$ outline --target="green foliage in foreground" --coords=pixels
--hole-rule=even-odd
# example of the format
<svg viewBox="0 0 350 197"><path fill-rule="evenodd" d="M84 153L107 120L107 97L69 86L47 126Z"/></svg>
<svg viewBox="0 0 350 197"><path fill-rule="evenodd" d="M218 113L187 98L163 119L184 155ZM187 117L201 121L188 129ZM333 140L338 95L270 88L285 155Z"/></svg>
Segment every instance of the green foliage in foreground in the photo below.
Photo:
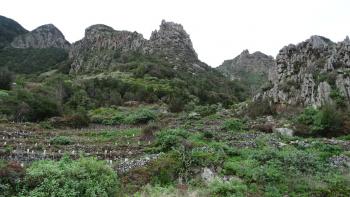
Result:
<svg viewBox="0 0 350 197"><path fill-rule="evenodd" d="M23 182L24 186L21 196L77 196L86 196L90 197L97 196L105 197L110 196L115 196L118 194L119 182L116 173L102 161L98 161L92 158L84 158L74 161L67 158L64 158L57 162L44 160L33 163L27 170L26 175Z"/></svg>

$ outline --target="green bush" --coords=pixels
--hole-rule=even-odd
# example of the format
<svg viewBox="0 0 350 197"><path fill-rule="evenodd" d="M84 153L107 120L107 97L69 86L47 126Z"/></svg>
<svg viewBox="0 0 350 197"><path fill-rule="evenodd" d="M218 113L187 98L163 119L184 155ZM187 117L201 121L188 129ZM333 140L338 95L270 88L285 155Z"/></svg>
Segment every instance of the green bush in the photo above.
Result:
<svg viewBox="0 0 350 197"><path fill-rule="evenodd" d="M56 145L68 145L73 143L71 139L65 136L57 136L53 138L50 141L51 144Z"/></svg>
<svg viewBox="0 0 350 197"><path fill-rule="evenodd" d="M248 192L248 187L242 182L240 180L236 180L234 179L229 181L215 180L210 184L208 188L212 196L216 196L229 197L233 196L242 197L246 196L247 190Z"/></svg>
<svg viewBox="0 0 350 197"><path fill-rule="evenodd" d="M321 109L317 109L310 107L306 108L296 119L296 123L299 124L307 126L310 130L311 131L310 135L325 135L329 136L336 135L341 131L344 119L342 113L339 111L337 111L336 107L331 105L325 105L327 106L323 106Z"/></svg>
<svg viewBox="0 0 350 197"><path fill-rule="evenodd" d="M175 113L183 111L185 107L186 103L185 99L179 95L173 96L171 96L168 102L168 105L169 111Z"/></svg>
<svg viewBox="0 0 350 197"><path fill-rule="evenodd" d="M125 117L124 122L128 124L145 124L152 120L155 120L156 118L156 116L154 112L148 109L142 108L140 109L130 113Z"/></svg>
<svg viewBox="0 0 350 197"><path fill-rule="evenodd" d="M183 141L189 137L189 133L186 131L182 129L169 129L167 130L163 130L157 133L156 134L156 146L162 151L168 151L179 146Z"/></svg>
<svg viewBox="0 0 350 197"><path fill-rule="evenodd" d="M334 101L337 107L344 108L346 108L346 99L344 95L342 95L340 91L338 90L340 89L333 89L330 94L330 96Z"/></svg>
<svg viewBox="0 0 350 197"><path fill-rule="evenodd" d="M98 161L92 158L84 158L74 161L65 157L58 161L52 161L44 160L33 163L27 170L24 182L24 188L22 192L22 196L106 196L116 196L119 192L119 182L116 173L102 161Z"/></svg>
<svg viewBox="0 0 350 197"><path fill-rule="evenodd" d="M7 70L9 69L0 67L0 89L9 90L11 89L11 85L13 80L13 73Z"/></svg>
<svg viewBox="0 0 350 197"><path fill-rule="evenodd" d="M87 127L89 124L89 120L86 114L82 112L81 113L77 113L70 115L66 115L64 118L64 122L63 124L69 127L74 128L80 128Z"/></svg>
<svg viewBox="0 0 350 197"><path fill-rule="evenodd" d="M17 193L19 192L21 182L24 177L25 172L24 170L18 163L14 162L8 162L1 160L0 161L0 196L13 196Z"/></svg>
<svg viewBox="0 0 350 197"><path fill-rule="evenodd" d="M88 112L88 116L89 116L91 122L95 123L112 124L118 124L121 122L119 121L115 121L117 122L111 121L115 119L114 117L120 113L116 108L99 108L97 109L91 110ZM104 121L108 121L109 122L104 122Z"/></svg>
<svg viewBox="0 0 350 197"><path fill-rule="evenodd" d="M248 128L244 121L243 121L239 119L232 119L225 121L223 126L224 128L225 129L232 132L241 132L247 130Z"/></svg>
<svg viewBox="0 0 350 197"><path fill-rule="evenodd" d="M74 114L69 114L65 115L62 117L56 117L52 118L48 121L45 123L41 122L41 126L42 125L47 127L47 129L54 128L81 128L89 126L89 119L86 114L84 110L79 110L79 112L75 112Z"/></svg>
<svg viewBox="0 0 350 197"><path fill-rule="evenodd" d="M135 110L133 109L123 110L123 111L116 108L100 108L93 110L89 111L88 115L91 121L91 122L103 124L108 125L129 124L144 124L148 123L148 122L156 119L156 115L154 111L150 109L146 108L139 108Z"/></svg>
<svg viewBox="0 0 350 197"><path fill-rule="evenodd" d="M51 99L44 95L38 93L30 92L26 90L22 89L17 89L14 91L10 91L8 97L3 97L0 101L0 112L7 115L16 121L39 121L44 120L51 117L59 115L59 110L58 112L57 104Z"/></svg>
<svg viewBox="0 0 350 197"><path fill-rule="evenodd" d="M200 114L200 116L205 117L216 113L219 107L218 105L206 105L204 106L196 106L194 110L194 112L196 112Z"/></svg>
<svg viewBox="0 0 350 197"><path fill-rule="evenodd" d="M156 160L151 162L148 168L152 176L151 179L151 183L156 184L164 185L168 185L174 182L178 176L179 175L179 171L181 167L181 163L179 160L178 156L175 154L167 154L162 156Z"/></svg>

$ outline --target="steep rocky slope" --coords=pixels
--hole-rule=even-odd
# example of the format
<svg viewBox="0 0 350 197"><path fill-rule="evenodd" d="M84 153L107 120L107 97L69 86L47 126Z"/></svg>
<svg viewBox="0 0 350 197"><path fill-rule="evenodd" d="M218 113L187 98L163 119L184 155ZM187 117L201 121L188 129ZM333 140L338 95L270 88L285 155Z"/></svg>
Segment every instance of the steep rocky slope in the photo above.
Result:
<svg viewBox="0 0 350 197"><path fill-rule="evenodd" d="M1 48L7 45L17 36L28 32L27 30L23 28L20 24L13 20L9 18L2 16L0 16L0 48Z"/></svg>
<svg viewBox="0 0 350 197"><path fill-rule="evenodd" d="M61 48L68 49L70 45L68 41L67 41L62 33L58 28L51 24L47 24L39 27L28 33L18 36L12 41L11 46L15 48Z"/></svg>
<svg viewBox="0 0 350 197"><path fill-rule="evenodd" d="M85 37L81 40L73 44L70 53L70 58L73 62L71 68L71 72L77 73L78 72L94 71L102 69L108 69L118 67L118 65L130 61L130 56L146 56L164 60L173 66L173 69L184 69L192 72L209 68L207 65L198 60L197 54L194 50L189 36L182 27L182 25L171 22L167 22L163 20L158 31L157 30L153 32L149 40L145 39L142 35L136 32L122 31L118 31L105 25L94 25L86 29L85 33Z"/></svg>
<svg viewBox="0 0 350 197"><path fill-rule="evenodd" d="M255 94L263 84L268 81L268 75L269 71L275 63L274 58L271 56L266 55L260 52L255 52L250 54L248 50L244 50L242 53L233 59L229 60L226 60L216 69L232 80L238 80L250 87L251 93Z"/></svg>
<svg viewBox="0 0 350 197"><path fill-rule="evenodd" d="M297 105L313 105L320 106L326 103L334 103L341 104L348 103L350 99L350 41L348 37L343 42L335 43L328 39L320 36L312 36L311 38L296 45L291 44L281 49L276 59L276 65L271 71L269 77L271 83L271 87L266 87L265 92L256 96L256 99L267 98L271 98L275 103Z"/></svg>

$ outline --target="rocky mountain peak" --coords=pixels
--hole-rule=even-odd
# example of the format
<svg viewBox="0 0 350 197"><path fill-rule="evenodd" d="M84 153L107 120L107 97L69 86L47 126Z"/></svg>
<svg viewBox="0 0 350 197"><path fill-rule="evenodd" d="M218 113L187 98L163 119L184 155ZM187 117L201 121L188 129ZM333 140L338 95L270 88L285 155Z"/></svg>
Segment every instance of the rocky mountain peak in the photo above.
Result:
<svg viewBox="0 0 350 197"><path fill-rule="evenodd" d="M162 20L160 27L158 31L157 30L153 31L149 41L148 49L146 49L147 53L156 54L160 56L165 56L165 58L169 59L174 62L184 63L185 62L194 62L198 61L198 56L193 47L192 42L189 35L184 29L182 25L172 22L167 22L164 20Z"/></svg>
<svg viewBox="0 0 350 197"><path fill-rule="evenodd" d="M244 49L246 50L243 50L239 56L242 57L250 55L250 53L248 49Z"/></svg>
<svg viewBox="0 0 350 197"><path fill-rule="evenodd" d="M95 24L97 25L93 25L85 29L85 37L89 38L94 37L97 35L103 34L106 33L111 33L115 31L113 28L106 25L100 24Z"/></svg>
<svg viewBox="0 0 350 197"><path fill-rule="evenodd" d="M189 35L186 33L181 24L179 24L172 22L168 22L164 20L162 20L159 30L157 30L153 31L150 40L152 40L162 38L169 38L173 36L177 37L188 38L189 38Z"/></svg>
<svg viewBox="0 0 350 197"><path fill-rule="evenodd" d="M306 40L306 42L310 43L313 49L314 47L314 49L321 48L325 48L329 46L331 43L332 45L332 41L327 38L320 36L314 35L310 37L310 39Z"/></svg>
<svg viewBox="0 0 350 197"><path fill-rule="evenodd" d="M68 49L70 45L68 41L67 41L62 33L57 27L52 24L47 24L39 27L28 33L18 36L12 41L11 46L15 48L52 48L50 47L59 48L63 48Z"/></svg>
<svg viewBox="0 0 350 197"><path fill-rule="evenodd" d="M225 60L222 65L218 66L216 69L232 80L239 80L241 81L251 88L251 93L256 93L259 88L263 84L268 81L268 75L269 71L275 63L274 58L265 54L261 52L255 52L251 54L248 50L243 50L238 56L233 59L229 60Z"/></svg>

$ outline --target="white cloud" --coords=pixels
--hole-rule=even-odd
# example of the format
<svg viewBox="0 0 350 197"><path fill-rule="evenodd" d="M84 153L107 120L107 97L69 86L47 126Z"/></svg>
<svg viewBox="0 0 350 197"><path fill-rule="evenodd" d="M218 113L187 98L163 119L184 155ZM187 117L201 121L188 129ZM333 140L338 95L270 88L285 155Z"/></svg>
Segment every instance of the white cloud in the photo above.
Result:
<svg viewBox="0 0 350 197"><path fill-rule="evenodd" d="M343 40L350 32L350 11L350 1L346 0L237 0L179 0L175 1L165 0L101 0L97 1L85 0L62 0L58 1L46 0L34 0L30 1L18 0L1 0L0 14L14 19L30 30L47 23L53 23L64 33L67 39L71 42L82 39L85 28L93 24L100 23L108 25L119 30L139 31L147 39L153 30L157 29L162 19L183 24L186 31L190 34L195 48L200 58L212 66L218 66L223 60L232 58L240 53L244 49L248 49L253 52L258 50L273 56L285 45L302 41L315 34L325 36L335 41Z"/></svg>

